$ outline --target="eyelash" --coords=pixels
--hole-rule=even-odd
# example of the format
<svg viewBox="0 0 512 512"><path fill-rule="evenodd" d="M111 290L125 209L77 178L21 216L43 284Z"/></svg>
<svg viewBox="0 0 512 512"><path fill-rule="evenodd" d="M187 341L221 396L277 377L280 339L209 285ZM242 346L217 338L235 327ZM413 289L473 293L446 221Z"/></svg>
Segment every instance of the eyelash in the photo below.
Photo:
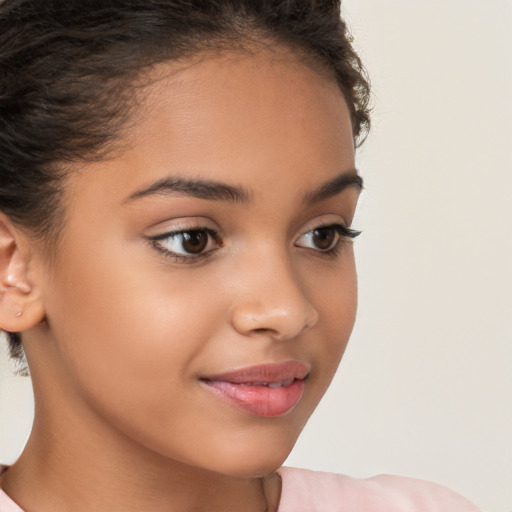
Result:
<svg viewBox="0 0 512 512"><path fill-rule="evenodd" d="M339 236L339 237L331 248L323 251L319 250L316 251L319 256L332 257L338 256L340 252L345 244L350 243L363 232L346 227L342 224L324 224L326 225L321 225L310 230L302 235L303 236L316 231L328 229L334 229Z"/></svg>
<svg viewBox="0 0 512 512"><path fill-rule="evenodd" d="M178 262L187 263L194 263L206 260L219 248L223 246L221 238L217 231L203 226L193 227L169 232L149 238L150 244L160 253ZM213 249L193 255L189 255L179 254L164 247L161 241L192 233L204 233L216 243L217 247ZM334 257L339 254L343 245L350 242L362 233L340 224L327 224L318 226L301 235L299 239L316 231L330 229L334 229L339 237L331 248L326 250L312 249L321 256Z"/></svg>

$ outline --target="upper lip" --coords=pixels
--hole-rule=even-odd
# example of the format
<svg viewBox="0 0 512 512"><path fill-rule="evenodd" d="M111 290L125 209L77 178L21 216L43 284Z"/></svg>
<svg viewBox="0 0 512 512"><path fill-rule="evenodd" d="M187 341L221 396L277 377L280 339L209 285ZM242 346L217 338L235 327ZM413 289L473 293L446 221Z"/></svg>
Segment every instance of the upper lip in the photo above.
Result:
<svg viewBox="0 0 512 512"><path fill-rule="evenodd" d="M279 363L270 363L246 367L217 374L205 376L202 380L226 382L237 384L250 383L270 383L281 382L296 379L304 380L310 372L310 367L303 363L295 361L288 361Z"/></svg>

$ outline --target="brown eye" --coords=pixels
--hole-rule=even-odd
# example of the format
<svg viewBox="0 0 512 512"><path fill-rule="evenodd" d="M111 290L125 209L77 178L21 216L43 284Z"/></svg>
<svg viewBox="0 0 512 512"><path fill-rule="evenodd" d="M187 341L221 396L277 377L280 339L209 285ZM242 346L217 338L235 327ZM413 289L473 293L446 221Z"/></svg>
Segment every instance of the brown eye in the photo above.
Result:
<svg viewBox="0 0 512 512"><path fill-rule="evenodd" d="M171 257L198 260L209 255L222 246L222 243L218 235L215 231L208 228L202 228L200 229L192 229L173 232L160 235L152 238L152 244L161 252Z"/></svg>
<svg viewBox="0 0 512 512"><path fill-rule="evenodd" d="M334 227L322 227L324 228L319 228L312 231L311 240L312 244L318 249L322 251L326 251L332 248L336 243L338 241L339 235L337 231Z"/></svg>
<svg viewBox="0 0 512 512"><path fill-rule="evenodd" d="M330 226L322 226L307 232L300 237L295 244L297 246L314 250L318 252L328 252L337 246L341 239L340 231L344 227L336 225Z"/></svg>
<svg viewBox="0 0 512 512"><path fill-rule="evenodd" d="M296 246L313 250L322 253L330 254L334 251L341 247L342 243L347 243L360 234L360 232L351 229L341 224L334 224L332 225L320 226L305 233L295 242Z"/></svg>
<svg viewBox="0 0 512 512"><path fill-rule="evenodd" d="M208 235L205 231L195 230L193 231L185 232L181 233L182 240L181 243L183 249L186 253L193 254L198 254L204 251L208 244Z"/></svg>

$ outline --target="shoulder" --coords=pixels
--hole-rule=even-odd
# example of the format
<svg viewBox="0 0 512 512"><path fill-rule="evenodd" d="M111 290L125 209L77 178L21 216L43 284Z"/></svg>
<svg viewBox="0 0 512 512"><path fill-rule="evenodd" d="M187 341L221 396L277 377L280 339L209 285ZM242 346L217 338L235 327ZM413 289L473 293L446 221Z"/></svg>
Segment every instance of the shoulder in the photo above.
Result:
<svg viewBox="0 0 512 512"><path fill-rule="evenodd" d="M282 479L282 494L278 512L446 512L479 512L479 510L464 498L440 485L416 479L389 475L381 475L367 479L358 479L338 474L291 468L281 468L278 472Z"/></svg>

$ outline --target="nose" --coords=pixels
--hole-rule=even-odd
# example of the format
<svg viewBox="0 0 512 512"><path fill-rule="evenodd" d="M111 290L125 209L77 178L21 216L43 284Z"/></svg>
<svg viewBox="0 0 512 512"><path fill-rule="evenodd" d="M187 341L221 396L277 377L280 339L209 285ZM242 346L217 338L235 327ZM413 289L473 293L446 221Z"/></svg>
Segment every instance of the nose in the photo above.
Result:
<svg viewBox="0 0 512 512"><path fill-rule="evenodd" d="M239 333L246 335L265 335L277 340L293 339L306 330L314 326L318 320L318 313L302 289L299 278L284 258L275 258L274 263L270 263L267 256L265 265L255 262L238 282L243 285L243 289L232 312L232 324Z"/></svg>

